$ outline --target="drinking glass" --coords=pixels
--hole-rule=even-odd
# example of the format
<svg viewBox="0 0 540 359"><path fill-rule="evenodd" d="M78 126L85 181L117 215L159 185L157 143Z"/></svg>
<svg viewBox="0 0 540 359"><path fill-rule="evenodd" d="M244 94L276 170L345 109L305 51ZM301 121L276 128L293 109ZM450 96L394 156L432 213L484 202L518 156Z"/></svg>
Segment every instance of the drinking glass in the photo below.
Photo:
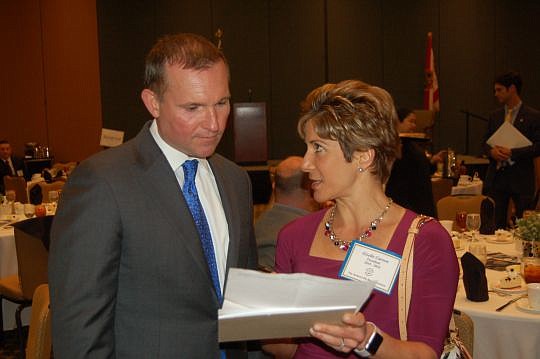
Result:
<svg viewBox="0 0 540 359"><path fill-rule="evenodd" d="M458 229L460 232L464 232L466 229L466 224L467 212L465 211L460 211L456 212L456 225Z"/></svg>
<svg viewBox="0 0 540 359"><path fill-rule="evenodd" d="M521 269L522 275L526 283L540 283L540 258L534 257L523 257L522 260Z"/></svg>
<svg viewBox="0 0 540 359"><path fill-rule="evenodd" d="M7 199L10 208L9 211L10 213L8 214L15 214L15 211L14 204L16 200L16 192L13 190L7 190L5 191L6 197L6 201Z"/></svg>
<svg viewBox="0 0 540 359"><path fill-rule="evenodd" d="M4 193L6 193L6 198L8 202L15 202L16 198L16 192L13 190L8 190Z"/></svg>
<svg viewBox="0 0 540 359"><path fill-rule="evenodd" d="M481 222L480 215L479 213L471 213L466 215L466 226L467 230L471 231L472 241L475 241L475 237L476 231L478 231L480 227Z"/></svg>
<svg viewBox="0 0 540 359"><path fill-rule="evenodd" d="M26 203L28 204L24 204L24 216L25 214L26 218L30 218L34 216L35 212L35 208L33 204L30 204Z"/></svg>
<svg viewBox="0 0 540 359"><path fill-rule="evenodd" d="M469 244L469 252L479 259L484 265L487 263L487 249L486 244L480 241L474 241Z"/></svg>
<svg viewBox="0 0 540 359"><path fill-rule="evenodd" d="M54 190L50 190L52 191L49 191L48 196L49 203L57 203L59 198L59 194L58 191Z"/></svg>
<svg viewBox="0 0 540 359"><path fill-rule="evenodd" d="M42 205L36 205L35 208L35 213L36 217L42 217L46 216L47 212L45 205L41 204Z"/></svg>

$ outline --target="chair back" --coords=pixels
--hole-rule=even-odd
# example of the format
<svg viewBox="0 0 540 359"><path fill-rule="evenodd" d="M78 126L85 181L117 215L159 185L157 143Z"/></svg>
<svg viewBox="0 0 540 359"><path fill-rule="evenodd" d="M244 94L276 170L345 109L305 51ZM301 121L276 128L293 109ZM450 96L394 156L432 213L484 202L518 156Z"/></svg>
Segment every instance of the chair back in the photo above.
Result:
<svg viewBox="0 0 540 359"><path fill-rule="evenodd" d="M453 183L452 179L448 178L436 178L431 180L432 187L433 199L433 203L436 205L441 198L451 195L451 191L452 189Z"/></svg>
<svg viewBox="0 0 540 359"><path fill-rule="evenodd" d="M482 195L460 195L456 196L446 196L440 199L437 203L437 211L439 220L451 220L455 221L456 212L461 211L466 211L469 213L481 213L481 203L487 197Z"/></svg>
<svg viewBox="0 0 540 359"><path fill-rule="evenodd" d="M36 289L39 285L48 283L48 273L47 269L48 257L48 251L50 239L50 231L54 216L47 216L32 218L19 222L13 224L14 228L15 239L18 267L18 273L22 292L24 298L31 300Z"/></svg>
<svg viewBox="0 0 540 359"><path fill-rule="evenodd" d="M457 328L459 337L472 357L474 355L473 351L474 347L474 323L470 317L466 314L461 311L454 310L453 315L454 321Z"/></svg>
<svg viewBox="0 0 540 359"><path fill-rule="evenodd" d="M26 181L24 177L20 177L4 176L3 180L4 184L5 191L10 190L14 190L16 194L16 201L23 203L28 203L28 198Z"/></svg>
<svg viewBox="0 0 540 359"><path fill-rule="evenodd" d="M42 201L45 202L49 202L49 192L54 190L57 191L62 189L65 183L65 181L55 181L51 183L41 182L37 184L41 187Z"/></svg>
<svg viewBox="0 0 540 359"><path fill-rule="evenodd" d="M52 340L51 327L50 305L49 288L47 284L42 284L34 291L32 306L32 313L30 321L29 328L26 350L26 359L49 359L51 355Z"/></svg>

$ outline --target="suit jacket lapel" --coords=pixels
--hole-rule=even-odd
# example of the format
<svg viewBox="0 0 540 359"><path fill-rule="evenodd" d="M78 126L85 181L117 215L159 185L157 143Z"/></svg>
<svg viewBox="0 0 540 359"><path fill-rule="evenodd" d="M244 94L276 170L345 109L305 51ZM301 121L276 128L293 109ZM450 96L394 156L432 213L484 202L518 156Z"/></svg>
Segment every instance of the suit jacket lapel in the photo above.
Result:
<svg viewBox="0 0 540 359"><path fill-rule="evenodd" d="M137 156L140 172L135 174L142 188L147 189L147 200L153 203L156 208L160 209L164 218L166 218L173 230L171 232L178 236L178 240L185 246L188 252L195 261L202 271L206 272L209 280L209 284L213 286L205 257L201 247L199 235L196 227L175 175L168 162L154 140L148 129L149 125L147 124L135 139L136 143Z"/></svg>

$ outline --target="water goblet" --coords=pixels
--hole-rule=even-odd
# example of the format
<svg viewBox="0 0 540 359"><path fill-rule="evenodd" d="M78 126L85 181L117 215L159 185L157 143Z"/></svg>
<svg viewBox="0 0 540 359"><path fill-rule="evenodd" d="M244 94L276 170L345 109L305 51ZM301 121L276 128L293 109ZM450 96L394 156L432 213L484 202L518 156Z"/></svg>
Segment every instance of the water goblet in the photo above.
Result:
<svg viewBox="0 0 540 359"><path fill-rule="evenodd" d="M24 203L24 215L27 217L25 218L30 218L34 216L35 212L35 208L33 204L26 203L25 205Z"/></svg>
<svg viewBox="0 0 540 359"><path fill-rule="evenodd" d="M10 207L9 211L10 213L8 214L15 214L15 211L14 204L16 200L16 192L13 190L7 190L5 191L6 199Z"/></svg>
<svg viewBox="0 0 540 359"><path fill-rule="evenodd" d="M467 212L465 211L457 211L456 214L455 221L456 219L456 225L459 232L464 232L466 229L466 224Z"/></svg>
<svg viewBox="0 0 540 359"><path fill-rule="evenodd" d="M471 233L472 241L475 241L475 232L479 230L481 223L480 213L471 213L466 215L466 227Z"/></svg>
<svg viewBox="0 0 540 359"><path fill-rule="evenodd" d="M474 241L469 244L469 252L479 259L484 265L487 263L487 248L485 244L486 243L481 242L477 240L478 241Z"/></svg>
<svg viewBox="0 0 540 359"><path fill-rule="evenodd" d="M52 191L49 191L48 196L49 203L57 203L59 199L59 195L58 191L54 190L50 190Z"/></svg>
<svg viewBox="0 0 540 359"><path fill-rule="evenodd" d="M15 202L16 198L16 192L13 190L6 190L5 192L7 201L10 202Z"/></svg>

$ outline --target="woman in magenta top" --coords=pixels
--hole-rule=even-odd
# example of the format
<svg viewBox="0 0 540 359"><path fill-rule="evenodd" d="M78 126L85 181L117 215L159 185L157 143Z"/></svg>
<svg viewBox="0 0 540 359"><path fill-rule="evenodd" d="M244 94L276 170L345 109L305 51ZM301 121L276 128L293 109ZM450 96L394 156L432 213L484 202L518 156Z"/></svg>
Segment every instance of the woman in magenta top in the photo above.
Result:
<svg viewBox="0 0 540 359"><path fill-rule="evenodd" d="M313 182L314 198L321 203L333 200L334 206L298 219L284 227L279 234L276 251L276 271L284 273L302 272L339 279L339 271L351 241L357 239L373 246L401 254L406 240L408 228L417 214L395 204L384 193L383 185L388 178L393 161L399 154L399 138L396 128L397 120L391 96L384 90L358 81L344 81L337 84L327 84L310 92L303 105L303 114L297 127L307 146L303 167ZM294 338L291 342L264 346L266 350L275 354L277 358L346 358L367 357L382 358L438 358L442 351L455 297L458 279L458 264L450 237L437 221L433 220L424 225L416 238L414 249L413 286L407 326L408 341L400 341L398 320L397 279L390 294L375 291L358 314L345 314L340 325L317 323L310 330L311 338Z"/></svg>

